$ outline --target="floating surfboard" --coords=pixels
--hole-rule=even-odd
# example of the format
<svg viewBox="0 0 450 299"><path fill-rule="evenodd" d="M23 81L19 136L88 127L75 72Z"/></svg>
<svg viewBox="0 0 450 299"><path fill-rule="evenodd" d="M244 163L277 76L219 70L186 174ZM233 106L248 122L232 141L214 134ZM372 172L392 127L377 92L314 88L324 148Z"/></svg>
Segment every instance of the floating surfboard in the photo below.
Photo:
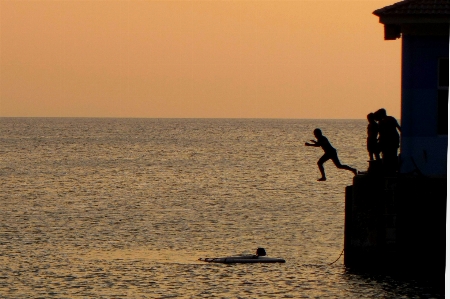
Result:
<svg viewBox="0 0 450 299"><path fill-rule="evenodd" d="M283 263L287 262L284 259L280 258L275 258L253 255L243 255L239 256L222 257L216 258L199 258L199 261L201 261L213 263L223 263L227 264L234 263Z"/></svg>

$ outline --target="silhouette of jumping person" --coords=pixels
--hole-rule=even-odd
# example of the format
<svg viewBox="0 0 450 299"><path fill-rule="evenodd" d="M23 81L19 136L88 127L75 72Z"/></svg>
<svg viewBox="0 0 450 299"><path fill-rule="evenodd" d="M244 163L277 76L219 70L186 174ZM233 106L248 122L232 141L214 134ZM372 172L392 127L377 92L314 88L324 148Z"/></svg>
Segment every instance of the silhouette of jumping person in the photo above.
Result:
<svg viewBox="0 0 450 299"><path fill-rule="evenodd" d="M374 113L375 118L378 122L379 126L379 144L382 155L383 166L387 172L391 173L396 171L398 167L398 149L400 145L400 137L398 131L401 132L401 128L397 121L394 117L387 115L386 111L383 107Z"/></svg>
<svg viewBox="0 0 450 299"><path fill-rule="evenodd" d="M378 142L378 136L379 130L377 122L375 121L375 117L374 113L370 113L367 115L367 119L369 123L367 127L367 148L369 155L370 160L373 161L375 157L376 160L380 160L380 152Z"/></svg>
<svg viewBox="0 0 450 299"><path fill-rule="evenodd" d="M345 169L351 171L356 175L357 174L357 170L346 165L342 165L339 160L336 149L335 149L324 135L323 135L321 130L317 128L313 133L317 140L310 140L312 143L305 142L305 146L321 147L324 151L324 155L318 160L317 164L321 173L322 177L317 180L320 181L325 181L326 179L325 171L323 165L327 161L330 159L334 162L335 166L340 169Z"/></svg>

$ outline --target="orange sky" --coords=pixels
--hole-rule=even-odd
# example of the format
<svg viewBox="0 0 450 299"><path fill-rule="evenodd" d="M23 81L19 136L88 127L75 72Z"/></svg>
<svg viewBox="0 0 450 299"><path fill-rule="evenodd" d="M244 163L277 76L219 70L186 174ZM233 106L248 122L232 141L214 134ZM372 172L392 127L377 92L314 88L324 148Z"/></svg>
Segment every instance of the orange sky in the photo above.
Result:
<svg viewBox="0 0 450 299"><path fill-rule="evenodd" d="M383 41L383 26L371 12L396 1L337 0L331 1L312 0L268 1L227 0L219 1L85 0L0 0L0 116L124 117L273 118L365 118L368 113L382 107L395 117L400 117L400 73L401 41Z"/></svg>

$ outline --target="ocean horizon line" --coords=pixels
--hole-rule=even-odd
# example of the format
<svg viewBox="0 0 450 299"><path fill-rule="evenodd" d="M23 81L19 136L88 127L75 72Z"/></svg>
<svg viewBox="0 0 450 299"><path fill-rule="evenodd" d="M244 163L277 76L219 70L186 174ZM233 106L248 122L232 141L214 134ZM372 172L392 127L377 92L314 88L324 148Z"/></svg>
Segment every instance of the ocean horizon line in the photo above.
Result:
<svg viewBox="0 0 450 299"><path fill-rule="evenodd" d="M366 120L366 118L291 118L269 117L130 117L100 116L0 116L0 119L23 119L27 118L34 119L154 119L181 120L231 120L337 120L335 121L342 120Z"/></svg>

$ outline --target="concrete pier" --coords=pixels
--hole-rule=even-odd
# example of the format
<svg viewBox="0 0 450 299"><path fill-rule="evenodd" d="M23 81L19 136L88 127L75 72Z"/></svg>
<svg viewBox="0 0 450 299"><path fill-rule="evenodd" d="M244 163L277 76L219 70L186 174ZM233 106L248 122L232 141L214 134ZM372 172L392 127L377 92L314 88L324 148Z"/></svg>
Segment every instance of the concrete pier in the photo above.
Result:
<svg viewBox="0 0 450 299"><path fill-rule="evenodd" d="M447 184L446 178L435 178L420 176L398 174L390 177L377 174L366 174L354 176L353 185L346 188L345 211L344 263L347 267L371 271L387 271L406 274L416 277L435 277L444 283L445 271L446 237L446 206Z"/></svg>

